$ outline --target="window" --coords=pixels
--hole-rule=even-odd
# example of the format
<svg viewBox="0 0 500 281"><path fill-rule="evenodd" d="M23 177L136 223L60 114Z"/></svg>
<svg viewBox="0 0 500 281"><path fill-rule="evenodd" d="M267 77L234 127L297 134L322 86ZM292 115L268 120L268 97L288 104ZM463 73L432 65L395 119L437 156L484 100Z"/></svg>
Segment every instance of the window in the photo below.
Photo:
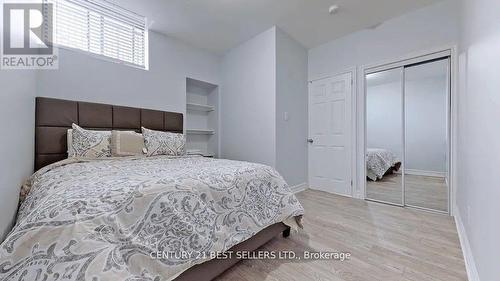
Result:
<svg viewBox="0 0 500 281"><path fill-rule="evenodd" d="M48 3L53 3L54 35L54 43L58 45L81 50L105 57L114 61L133 65L144 69L148 68L147 50L148 42L148 33L145 17L139 15L111 3L101 0L44 0Z"/></svg>

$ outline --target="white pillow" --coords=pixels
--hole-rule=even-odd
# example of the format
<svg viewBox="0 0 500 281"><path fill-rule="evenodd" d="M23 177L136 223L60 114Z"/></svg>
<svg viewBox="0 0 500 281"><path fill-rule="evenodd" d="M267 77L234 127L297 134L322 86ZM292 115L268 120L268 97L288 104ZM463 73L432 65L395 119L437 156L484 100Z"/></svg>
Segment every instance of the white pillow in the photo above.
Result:
<svg viewBox="0 0 500 281"><path fill-rule="evenodd" d="M183 134L167 132L151 130L146 128L142 127L142 133L144 138L144 142L147 153L147 156L164 155L176 156L180 156L185 154L185 148L186 140Z"/></svg>
<svg viewBox="0 0 500 281"><path fill-rule="evenodd" d="M68 129L67 132L67 148L68 158L70 155L74 155L74 153L72 141L72 133L73 129Z"/></svg>
<svg viewBox="0 0 500 281"><path fill-rule="evenodd" d="M75 124L72 124L72 130L70 133L68 129L68 158L69 157L96 158L111 157L111 131L99 131L87 130L82 128ZM71 136L71 143L69 140Z"/></svg>

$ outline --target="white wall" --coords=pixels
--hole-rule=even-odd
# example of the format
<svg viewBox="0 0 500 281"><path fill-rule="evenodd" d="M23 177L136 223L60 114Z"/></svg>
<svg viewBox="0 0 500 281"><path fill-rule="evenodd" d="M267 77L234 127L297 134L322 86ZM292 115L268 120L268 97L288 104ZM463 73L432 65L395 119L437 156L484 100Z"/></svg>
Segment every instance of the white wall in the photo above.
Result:
<svg viewBox="0 0 500 281"><path fill-rule="evenodd" d="M227 53L223 59L221 70L222 81L221 94L221 157L226 158L262 163L275 167L282 175L289 185L293 186L307 183L307 128L308 124L307 107L307 50L284 32L275 27L273 27L239 46ZM283 117L287 111L288 121Z"/></svg>
<svg viewBox="0 0 500 281"><path fill-rule="evenodd" d="M499 263L500 259L500 202L500 185L498 177L500 158L500 81L499 77L500 55L500 0L462 0L461 44L460 48L461 64L459 99L458 158L458 176L457 205L471 250L469 258L473 257L481 281L491 281L498 280L500 273Z"/></svg>
<svg viewBox="0 0 500 281"><path fill-rule="evenodd" d="M308 112L307 57L307 50L301 45L284 32L277 28L276 37L277 66L276 97L276 150L277 156L276 165L277 169L287 181L290 186L307 183L307 154ZM285 111L288 116L288 120L285 120Z"/></svg>
<svg viewBox="0 0 500 281"><path fill-rule="evenodd" d="M275 144L276 138L276 117L275 112L276 102L276 29L273 27L228 52L223 59L221 69L221 149L221 158L250 161L275 166L276 162L276 148Z"/></svg>
<svg viewBox="0 0 500 281"><path fill-rule="evenodd" d="M362 66L371 65L390 60L398 59L403 56L427 50L455 45L458 41L459 33L459 12L457 0L446 0L387 21L374 29L359 31L309 50L309 56L308 75L310 80L342 72L354 68L358 70L357 76L358 80L356 99L360 99L363 95L360 85L362 77L360 70ZM361 197L361 184L365 179L358 177L355 182L355 196ZM356 171L364 169L362 159L364 153L360 150L357 154L356 159L357 166ZM364 112L364 102L357 101L357 107L355 112ZM357 133L362 136L364 128L360 125L362 120L357 120ZM361 147L363 140L357 139L357 148Z"/></svg>
<svg viewBox="0 0 500 281"><path fill-rule="evenodd" d="M3 132L0 138L0 178L0 241L2 241L6 234L9 232L14 220L17 210L19 190L22 184L25 180L32 172L34 164L34 160L33 156L34 152L34 101L36 86L36 71L32 70L0 70L0 120L2 120L2 126ZM0 37L3 37L3 13L0 13ZM0 1L1 6L6 1Z"/></svg>
<svg viewBox="0 0 500 281"><path fill-rule="evenodd" d="M10 230L17 211L18 199L20 188L25 179L32 173L34 160L33 156L34 152L34 115L35 109L34 102L36 82L36 72L29 70L0 70L0 84L2 88L0 92L0 120L2 120L2 133L0 139L0 179L0 242Z"/></svg>
<svg viewBox="0 0 500 281"><path fill-rule="evenodd" d="M151 31L149 37L149 55L150 67L148 71L95 58L81 52L63 49L59 49L59 70L51 71L40 71L38 95L66 99L88 101L172 111L185 113L186 93L186 77L190 77L216 84L219 82L219 68L220 58L207 52L199 50L168 37Z"/></svg>

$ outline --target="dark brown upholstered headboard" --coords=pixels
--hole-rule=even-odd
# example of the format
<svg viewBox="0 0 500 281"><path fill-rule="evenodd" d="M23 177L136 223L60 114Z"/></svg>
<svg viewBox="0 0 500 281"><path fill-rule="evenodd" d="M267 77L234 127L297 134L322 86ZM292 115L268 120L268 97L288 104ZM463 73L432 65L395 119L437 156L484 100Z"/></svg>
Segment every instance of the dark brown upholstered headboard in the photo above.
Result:
<svg viewBox="0 0 500 281"><path fill-rule="evenodd" d="M85 102L64 100L41 97L36 97L35 130L35 171L45 166L63 159L67 158L67 129L70 129L73 122L84 128L99 130L133 130L139 132L142 126L155 130L167 131L179 133L183 132L183 113L168 112L146 109L127 107Z"/></svg>

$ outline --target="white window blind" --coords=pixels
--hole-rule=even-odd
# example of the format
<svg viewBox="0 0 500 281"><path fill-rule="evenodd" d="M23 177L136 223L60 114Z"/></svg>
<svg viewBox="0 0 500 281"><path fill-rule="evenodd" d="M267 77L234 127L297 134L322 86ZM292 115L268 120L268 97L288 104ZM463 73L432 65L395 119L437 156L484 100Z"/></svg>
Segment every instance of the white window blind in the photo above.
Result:
<svg viewBox="0 0 500 281"><path fill-rule="evenodd" d="M146 18L106 1L100 0L44 0L48 3L53 3L53 9L54 29L53 31L55 44L85 51L146 69L148 68L147 61L148 32L146 24Z"/></svg>

